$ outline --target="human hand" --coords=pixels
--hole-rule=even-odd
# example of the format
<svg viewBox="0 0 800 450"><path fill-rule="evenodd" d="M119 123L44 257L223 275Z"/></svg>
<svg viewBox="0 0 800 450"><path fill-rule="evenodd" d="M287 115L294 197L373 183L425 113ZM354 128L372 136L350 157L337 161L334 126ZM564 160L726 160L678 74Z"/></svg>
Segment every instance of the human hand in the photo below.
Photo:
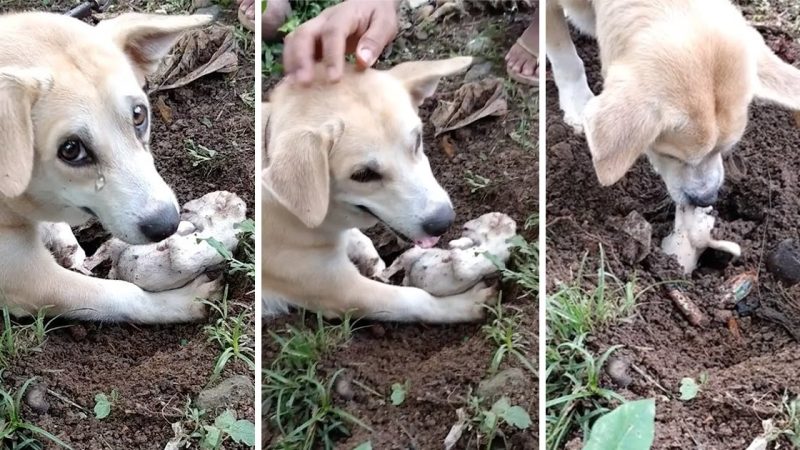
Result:
<svg viewBox="0 0 800 450"><path fill-rule="evenodd" d="M305 22L285 38L283 61L285 73L291 80L302 85L308 85L313 79L314 64L321 61L325 64L328 80L335 82L341 78L344 70L345 55L355 53L357 67L362 70L372 66L385 47L398 34L397 0L350 0L328 8L315 18Z"/></svg>

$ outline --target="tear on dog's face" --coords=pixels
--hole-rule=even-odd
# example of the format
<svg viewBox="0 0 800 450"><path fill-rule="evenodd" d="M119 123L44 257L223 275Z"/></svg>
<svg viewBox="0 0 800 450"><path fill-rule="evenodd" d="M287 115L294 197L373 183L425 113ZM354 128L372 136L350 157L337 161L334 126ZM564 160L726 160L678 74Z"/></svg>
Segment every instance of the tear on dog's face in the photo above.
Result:
<svg viewBox="0 0 800 450"><path fill-rule="evenodd" d="M797 109L800 105L800 71L783 62L768 48L759 34L742 20L738 29L710 30L699 39L678 40L679 44L663 44L671 40L665 36L658 47L647 46L610 66L607 70L603 92L588 103L584 112L584 128L598 178L602 185L607 186L619 180L643 153L662 178L671 197L679 205L710 206L715 203L724 180L723 159L741 138L746 128L749 105L756 97Z"/></svg>
<svg viewBox="0 0 800 450"><path fill-rule="evenodd" d="M156 171L149 147L151 128L150 104L143 90L146 76L151 73L184 31L206 25L212 20L211 16L162 16L127 14L104 21L95 28L74 19L50 14L31 13L0 20L5 34L18 37L0 45L0 115L5 136L0 136L0 195L20 201L30 219L81 224L94 216L115 236L133 245L161 241L174 233L180 220L176 196Z"/></svg>
<svg viewBox="0 0 800 450"><path fill-rule="evenodd" d="M340 228L366 228L381 222L401 237L423 247L432 247L451 225L455 216L449 196L435 179L423 148L423 127L417 111L424 99L432 95L441 77L463 71L471 64L472 58L464 57L438 61L421 61L401 64L387 71L369 70L362 72L349 71L337 84L319 83L308 89L282 84L271 94L268 145L269 165L265 171L264 184L276 198L308 227L315 228L325 223Z"/></svg>

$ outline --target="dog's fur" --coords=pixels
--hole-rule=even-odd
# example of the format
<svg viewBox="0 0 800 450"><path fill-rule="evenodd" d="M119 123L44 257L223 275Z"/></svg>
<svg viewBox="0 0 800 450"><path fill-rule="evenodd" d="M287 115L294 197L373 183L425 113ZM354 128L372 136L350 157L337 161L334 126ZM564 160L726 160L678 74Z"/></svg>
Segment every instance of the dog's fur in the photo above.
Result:
<svg viewBox="0 0 800 450"><path fill-rule="evenodd" d="M176 197L156 171L148 145L150 130L148 101L142 88L146 79L184 31L206 25L213 19L208 16L163 16L128 14L104 21L95 27L68 17L45 13L19 13L0 17L3 36L0 46L0 301L17 314L30 314L47 306L47 313L82 319L152 323L199 319L204 316L204 307L194 299L215 294L219 285L203 278L177 290L149 294L131 283L93 278L60 267L42 244L37 224L44 221L82 224L94 216L115 236L133 244L152 242L154 223L161 228L161 234L168 233L179 218ZM81 166L68 164L58 151L65 141L80 139L86 147L78 154ZM147 118L137 126L132 112L137 105L146 107Z"/></svg>
<svg viewBox="0 0 800 450"><path fill-rule="evenodd" d="M800 109L800 71L781 61L767 46L757 31L748 25L738 9L727 0L556 0L548 2L546 45L565 121L579 131L585 132L598 178L602 185L611 185L620 179L643 153L665 182L669 194L678 205L707 206L715 202L724 178L723 158L740 139L746 127L749 104L758 97L793 109ZM571 40L566 17L583 32L597 37L604 81L603 92L595 97L588 86L583 65Z"/></svg>
<svg viewBox="0 0 800 450"><path fill-rule="evenodd" d="M381 222L408 240L429 243L432 237L425 229L425 222L448 212L452 222L452 207L448 196L435 179L422 148L422 126L417 110L422 101L433 93L441 77L462 71L470 65L472 58L454 58L447 60L403 63L388 71L368 70L361 72L349 69L342 80L335 84L320 82L309 88L302 88L283 83L275 88L264 110L269 119L266 136L268 165L263 171L262 278L262 294L266 312L283 302L322 312L328 316L340 316L349 312L359 317L398 321L451 322L474 320L483 316L483 304L497 296L494 289L481 284L462 294L439 299L418 288L393 286L363 276L348 257L347 250L354 228L364 229ZM365 168L373 171L380 177L363 177Z"/></svg>

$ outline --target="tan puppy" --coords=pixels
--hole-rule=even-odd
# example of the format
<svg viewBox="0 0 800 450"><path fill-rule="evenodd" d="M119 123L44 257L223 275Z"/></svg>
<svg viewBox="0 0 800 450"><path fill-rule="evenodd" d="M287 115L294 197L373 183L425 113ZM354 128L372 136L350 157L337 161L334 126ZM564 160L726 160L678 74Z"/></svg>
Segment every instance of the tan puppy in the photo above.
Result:
<svg viewBox="0 0 800 450"><path fill-rule="evenodd" d="M15 314L29 314L49 305L48 313L83 319L147 322L187 321L204 317L204 309L196 297L208 298L219 286L201 278L178 290L149 294L131 283L93 278L60 267L42 243L37 225L43 221L81 224L94 216L115 236L133 245L161 241L175 232L180 218L175 196L156 171L149 148L150 130L149 102L142 89L146 76L153 71L183 31L209 24L210 16L161 16L126 14L93 27L72 18L46 13L25 13L0 17L4 37L0 44L0 302L9 306Z"/></svg>
<svg viewBox="0 0 800 450"><path fill-rule="evenodd" d="M723 158L740 139L746 127L748 108L754 99L761 98L794 109L800 109L800 71L781 61L766 45L757 31L748 25L738 9L727 0L559 0L547 2L547 56L551 63L565 121L579 131L585 132L598 178L602 185L610 185L619 180L642 154L646 154L654 168L662 177L671 196L678 205L709 206L715 202L724 178ZM564 13L581 31L597 36L604 80L604 91L595 98L588 86L583 66L570 37Z"/></svg>
<svg viewBox="0 0 800 450"><path fill-rule="evenodd" d="M393 286L363 276L347 256L351 240L367 241L352 228L365 229L381 222L401 237L423 247L432 247L453 222L454 214L449 197L435 179L422 147L422 125L416 110L424 99L433 94L441 77L463 71L473 59L462 57L439 61L403 63L387 71L369 70L358 73L350 69L338 84L317 83L306 89L284 83L275 88L265 109L270 111L266 142L269 165L263 172L262 293L266 314L274 312L287 303L322 312L328 316L340 316L350 312L359 317L398 321L451 322L475 320L483 316L483 304L495 298L496 292L482 284L462 294L438 298L418 288Z"/></svg>

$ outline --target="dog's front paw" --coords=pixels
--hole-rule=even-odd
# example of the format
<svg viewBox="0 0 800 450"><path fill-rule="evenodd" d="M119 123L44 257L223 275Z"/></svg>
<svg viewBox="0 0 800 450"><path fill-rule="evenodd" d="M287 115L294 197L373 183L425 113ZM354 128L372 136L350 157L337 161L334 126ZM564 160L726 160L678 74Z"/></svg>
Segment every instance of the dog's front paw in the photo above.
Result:
<svg viewBox="0 0 800 450"><path fill-rule="evenodd" d="M488 285L484 282L480 282L465 293L472 305L472 310L474 315L474 319L477 320L484 318L486 310L486 306L490 306L496 304L498 300L498 289L496 284Z"/></svg>
<svg viewBox="0 0 800 450"><path fill-rule="evenodd" d="M572 128L576 134L583 134L584 128L583 124L584 112L586 105L595 95L586 87L570 89L563 93L560 99L560 107L564 114L564 122Z"/></svg>
<svg viewBox="0 0 800 450"><path fill-rule="evenodd" d="M201 320L205 318L207 314L207 308L203 300L216 301L221 298L223 287L221 277L213 279L209 279L206 275L202 275L184 287L168 291L161 292L156 294L162 302L166 321L192 321Z"/></svg>

